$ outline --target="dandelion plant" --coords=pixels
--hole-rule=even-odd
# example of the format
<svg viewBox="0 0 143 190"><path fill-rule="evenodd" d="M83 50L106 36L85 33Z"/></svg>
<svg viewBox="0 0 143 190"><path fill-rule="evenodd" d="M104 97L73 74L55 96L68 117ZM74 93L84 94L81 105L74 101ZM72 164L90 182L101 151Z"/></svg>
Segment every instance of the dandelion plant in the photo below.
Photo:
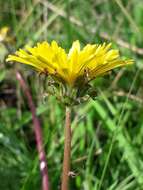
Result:
<svg viewBox="0 0 143 190"><path fill-rule="evenodd" d="M25 46L25 50L21 49L17 50L14 55L9 55L6 61L14 61L32 66L34 68L41 74L45 74L50 82L48 88L48 93L55 96L65 107L65 117L66 115L65 124L65 140L64 153L63 166L62 177L61 190L69 190L69 179L71 172L70 164L71 150L71 116L72 106L79 104L87 100L88 96L94 98L96 95L94 87L89 83L93 80L98 77L102 76L108 72L113 69L121 66L125 66L133 63L133 60L130 59L126 60L121 59L118 50L111 49L111 43L107 44L106 43L100 44L88 44L83 48L80 47L79 41L73 42L72 46L68 52L64 49L58 45L56 41L52 41L51 44L46 41L39 43L34 47Z"/></svg>

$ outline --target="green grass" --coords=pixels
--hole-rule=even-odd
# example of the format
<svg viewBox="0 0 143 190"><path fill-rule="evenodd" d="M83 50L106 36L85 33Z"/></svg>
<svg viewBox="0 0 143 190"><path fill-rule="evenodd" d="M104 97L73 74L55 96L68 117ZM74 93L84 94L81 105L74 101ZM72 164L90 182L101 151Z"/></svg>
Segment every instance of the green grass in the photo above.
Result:
<svg viewBox="0 0 143 190"><path fill-rule="evenodd" d="M70 47L73 40L79 39L82 45L89 43L112 42L113 46L119 49L123 57L133 58L136 62L133 66L117 69L102 78L96 79L93 84L97 91L98 95L95 101L91 100L84 104L74 108L72 124L73 133L72 146L72 171L76 173L76 177L71 179L70 190L143 190L143 151L142 147L143 141L143 77L142 73L143 67L143 4L141 0L77 0L53 0L49 1L45 0L27 0L23 1L17 0L10 0L4 1L0 0L0 28L4 26L9 26L11 30L9 35L15 37L15 42L11 44L0 42L0 189L5 190L39 190L41 181L33 131L32 117L28 107L26 99L15 77L15 72L17 69L22 72L30 88L37 108L37 113L43 126L44 141L47 157L50 181L52 186L52 190L60 189L60 181L62 165L64 137L63 138L64 126L64 108L52 97L44 97L46 89L38 75L27 67L19 64L12 65L5 63L5 58L8 54L13 52L18 48L22 47L26 44L34 45L38 41L46 40L50 41L54 39L60 43L66 50Z"/></svg>

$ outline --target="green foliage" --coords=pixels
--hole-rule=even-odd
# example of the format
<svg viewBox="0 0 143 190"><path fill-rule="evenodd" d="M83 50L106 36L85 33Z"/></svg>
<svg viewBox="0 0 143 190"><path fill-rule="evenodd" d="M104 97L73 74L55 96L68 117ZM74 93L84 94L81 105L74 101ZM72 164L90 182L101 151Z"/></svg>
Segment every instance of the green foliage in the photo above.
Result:
<svg viewBox="0 0 143 190"><path fill-rule="evenodd" d="M0 0L0 27L9 26L11 30L9 35L14 38L14 43L0 42L0 189L5 190L39 190L41 181L38 162L38 158L35 143L31 113L28 107L27 102L15 76L15 70L19 70L23 73L30 88L37 108L37 113L42 124L44 137L44 143L47 157L49 173L52 189L60 189L60 182L63 154L63 147L64 139L63 135L64 127L64 108L56 102L55 97L45 96L47 87L43 85L44 81L34 72L27 67L19 64L6 64L4 60L8 53L14 52L17 48L21 48L27 43L32 45L39 41L46 40L50 41L54 39L67 49L70 47L73 40L79 39L83 45L87 43L95 43L106 41L113 41L113 46L119 48L123 56L134 59L136 61L135 65L126 68L114 70L112 74L108 74L102 78L97 79L92 83L98 95L96 99L73 108L72 123L73 136L72 143L72 170L77 175L71 181L71 189L94 190L139 190L143 189L143 151L142 147L143 141L143 78L142 74L143 38L143 5L141 0L105 0L50 0L52 1L42 0L38 1L32 0L8 0L6 1Z"/></svg>

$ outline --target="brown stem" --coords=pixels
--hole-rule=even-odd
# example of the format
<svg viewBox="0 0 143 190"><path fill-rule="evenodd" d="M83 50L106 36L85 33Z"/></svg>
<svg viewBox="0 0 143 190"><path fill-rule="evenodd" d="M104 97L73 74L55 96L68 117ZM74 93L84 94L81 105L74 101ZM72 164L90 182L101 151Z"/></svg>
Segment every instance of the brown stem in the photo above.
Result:
<svg viewBox="0 0 143 190"><path fill-rule="evenodd" d="M63 169L62 174L62 181L61 190L68 190L69 188L70 167L70 163L71 151L71 109L68 107L66 107L66 113L65 126L65 130L64 134L65 138L64 151Z"/></svg>
<svg viewBox="0 0 143 190"><path fill-rule="evenodd" d="M35 135L37 148L39 156L40 164L40 169L42 177L42 190L49 190L49 184L48 171L46 159L46 155L43 147L43 143L41 127L38 117L36 115L36 109L34 104L33 101L30 91L25 82L22 76L18 71L16 74L16 76L27 98L28 104L32 114L33 123L34 127L34 131Z"/></svg>

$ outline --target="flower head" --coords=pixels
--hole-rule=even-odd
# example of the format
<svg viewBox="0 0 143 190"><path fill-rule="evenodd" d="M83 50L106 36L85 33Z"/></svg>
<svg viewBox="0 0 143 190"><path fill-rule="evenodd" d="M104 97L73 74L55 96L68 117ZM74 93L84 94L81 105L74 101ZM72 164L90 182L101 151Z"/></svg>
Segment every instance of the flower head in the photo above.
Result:
<svg viewBox="0 0 143 190"><path fill-rule="evenodd" d="M117 50L111 49L111 43L109 44L103 43L102 45L96 44L87 44L82 50L78 41L73 42L72 46L68 53L62 48L53 40L50 45L49 43L45 41L36 45L38 46L32 47L26 46L24 51L21 49L15 52L15 55L9 55L6 61L14 61L30 65L35 68L38 72L47 74L58 81L65 85L73 88L78 86L78 88L86 84L93 79L104 74L113 69L120 66L124 66L133 63L133 60L122 60L119 55L119 51Z"/></svg>
<svg viewBox="0 0 143 190"><path fill-rule="evenodd" d="M10 37L9 31L10 33L10 28L6 26L5 26L1 28L0 29L0 42L4 42L13 43L14 41L14 39L11 35Z"/></svg>

